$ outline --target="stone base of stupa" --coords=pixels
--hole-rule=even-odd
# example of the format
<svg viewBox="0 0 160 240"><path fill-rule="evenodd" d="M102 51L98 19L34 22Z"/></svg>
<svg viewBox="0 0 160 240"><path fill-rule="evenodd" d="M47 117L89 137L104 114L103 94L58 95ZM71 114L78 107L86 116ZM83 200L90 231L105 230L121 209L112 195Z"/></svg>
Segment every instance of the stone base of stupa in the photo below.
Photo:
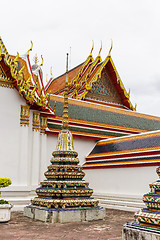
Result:
<svg viewBox="0 0 160 240"><path fill-rule="evenodd" d="M149 228L150 227L137 226L132 223L128 223L124 225L122 232L122 240L160 240L160 231L159 229Z"/></svg>
<svg viewBox="0 0 160 240"><path fill-rule="evenodd" d="M71 209L57 209L59 210L46 208L40 207L38 207L31 205L24 207L24 216L34 219L39 220L45 222L54 223L58 223L77 222L89 221L98 220L103 220L105 217L106 216L105 209L101 207L89 208L90 209L85 208Z"/></svg>

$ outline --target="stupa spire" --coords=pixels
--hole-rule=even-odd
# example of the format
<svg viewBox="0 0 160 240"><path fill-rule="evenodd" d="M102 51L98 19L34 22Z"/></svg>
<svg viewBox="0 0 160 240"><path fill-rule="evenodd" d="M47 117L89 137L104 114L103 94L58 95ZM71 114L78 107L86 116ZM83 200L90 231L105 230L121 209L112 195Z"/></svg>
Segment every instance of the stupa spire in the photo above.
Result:
<svg viewBox="0 0 160 240"><path fill-rule="evenodd" d="M68 120L68 55L67 53L66 76L66 82L64 98L64 104L62 125L62 129L59 133L57 143L56 150L52 152L51 164L48 169L45 173L46 179L40 183L40 187L36 188L36 192L38 196L31 200L31 205L25 208L25 216L31 217L33 216L37 219L44 221L55 222L62 222L85 221L92 220L103 219L105 215L105 211L100 207L98 205L98 201L91 197L93 190L88 187L89 183L82 179L86 175L79 164L78 153L74 150L72 133L69 131L68 126L69 121ZM35 211L39 214L34 214ZM40 218L37 216L41 216Z"/></svg>
<svg viewBox="0 0 160 240"><path fill-rule="evenodd" d="M66 70L66 82L65 86L64 101L63 114L62 119L63 117L62 124L62 129L68 129L69 120L68 119L68 55L69 55L67 52Z"/></svg>

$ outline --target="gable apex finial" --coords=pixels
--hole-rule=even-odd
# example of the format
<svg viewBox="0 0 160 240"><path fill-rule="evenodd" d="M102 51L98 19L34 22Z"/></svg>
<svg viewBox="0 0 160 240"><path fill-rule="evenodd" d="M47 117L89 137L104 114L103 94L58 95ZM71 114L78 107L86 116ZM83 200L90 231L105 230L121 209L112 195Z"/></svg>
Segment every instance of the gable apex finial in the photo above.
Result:
<svg viewBox="0 0 160 240"><path fill-rule="evenodd" d="M50 72L51 76L53 77L52 67L51 65Z"/></svg>
<svg viewBox="0 0 160 240"><path fill-rule="evenodd" d="M43 64L43 56L41 55L42 62L41 63L39 66L39 70Z"/></svg>
<svg viewBox="0 0 160 240"><path fill-rule="evenodd" d="M102 39L101 41L101 45L98 55L100 58L100 54L102 49Z"/></svg>
<svg viewBox="0 0 160 240"><path fill-rule="evenodd" d="M111 38L111 45L108 56L111 56L111 51L113 47L113 40Z"/></svg>
<svg viewBox="0 0 160 240"><path fill-rule="evenodd" d="M27 52L27 55L29 55L29 52L32 51L33 46L33 42L31 40L31 46Z"/></svg>
<svg viewBox="0 0 160 240"><path fill-rule="evenodd" d="M94 47L94 41L92 39L92 48L90 52L90 56L92 56L92 54Z"/></svg>

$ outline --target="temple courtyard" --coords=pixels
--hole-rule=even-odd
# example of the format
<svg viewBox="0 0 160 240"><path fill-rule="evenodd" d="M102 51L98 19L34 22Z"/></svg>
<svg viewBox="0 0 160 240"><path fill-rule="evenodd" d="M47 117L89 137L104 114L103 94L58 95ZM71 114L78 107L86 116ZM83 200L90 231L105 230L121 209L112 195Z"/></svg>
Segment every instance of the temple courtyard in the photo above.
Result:
<svg viewBox="0 0 160 240"><path fill-rule="evenodd" d="M10 239L19 240L75 240L79 239L84 240L104 240L102 239L109 240L113 240L122 239L122 228L125 223L129 221L133 221L134 212L119 211L121 210L106 209L106 216L105 220L100 220L88 222L74 223L66 223L62 224L58 223L54 224L46 223L28 218L23 216L23 212L12 212L11 219L8 223L0 223L0 240L12 240Z"/></svg>

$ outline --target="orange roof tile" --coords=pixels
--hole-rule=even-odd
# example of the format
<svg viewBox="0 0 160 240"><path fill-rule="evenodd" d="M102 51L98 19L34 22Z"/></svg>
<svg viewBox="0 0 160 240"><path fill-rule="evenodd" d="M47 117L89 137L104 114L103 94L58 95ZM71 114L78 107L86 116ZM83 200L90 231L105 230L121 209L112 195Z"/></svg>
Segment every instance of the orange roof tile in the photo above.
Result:
<svg viewBox="0 0 160 240"><path fill-rule="evenodd" d="M51 94L52 92L53 94L61 90L65 87L66 78L66 74L64 72L64 74L60 76L55 79L53 79L51 83L49 85L46 91L47 92L49 93L51 90ZM68 72L68 79L70 83L73 79L78 73L81 68L83 63L74 68L69 71Z"/></svg>

